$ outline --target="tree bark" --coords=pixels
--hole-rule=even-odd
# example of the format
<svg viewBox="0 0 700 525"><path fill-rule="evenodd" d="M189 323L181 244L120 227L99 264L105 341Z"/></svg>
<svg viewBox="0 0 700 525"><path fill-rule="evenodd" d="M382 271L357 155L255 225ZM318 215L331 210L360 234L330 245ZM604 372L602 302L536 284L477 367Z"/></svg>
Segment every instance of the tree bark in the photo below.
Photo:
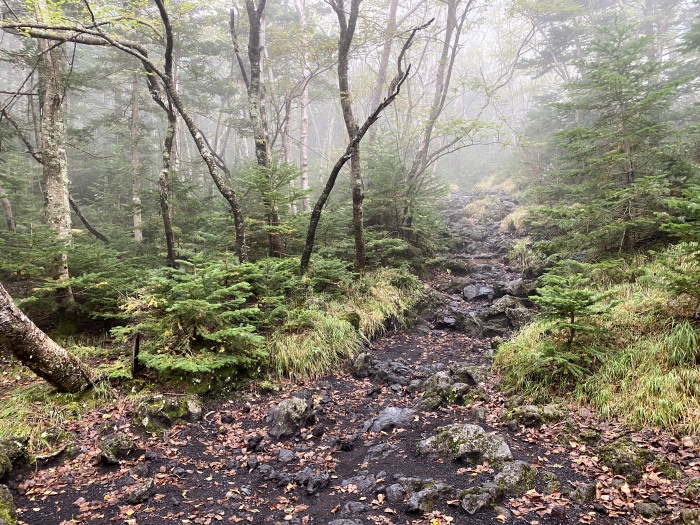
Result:
<svg viewBox="0 0 700 525"><path fill-rule="evenodd" d="M352 109L352 97L349 84L349 51L353 39L359 12L359 5L362 0L351 0L349 16L346 12L344 0L332 0L331 5L337 16L340 27L340 35L338 45L338 77L340 101L348 138L351 142L357 135L359 128ZM366 260L363 221L363 211L364 189L361 168L360 146L358 142L351 152L350 162L351 172L350 180L352 193L353 215L353 234L355 247L354 270L359 273L364 271Z"/></svg>
<svg viewBox="0 0 700 525"><path fill-rule="evenodd" d="M300 190L305 194L302 199L302 212L310 212L310 198L308 194L309 187L308 162L308 145L309 113L310 98L309 94L308 83L305 82L301 91L300 112L299 149L300 167ZM304 0L295 0L295 5L302 34L302 45L305 50L308 48L307 23ZM308 65L308 58L306 52L302 56L302 65L304 78L309 78L311 71Z"/></svg>
<svg viewBox="0 0 700 525"><path fill-rule="evenodd" d="M30 368L38 375L61 391L70 392L79 392L86 389L92 385L91 375L87 367L77 358L53 341L19 310L4 287L0 284L0 347L3 351L10 352L21 362Z"/></svg>
<svg viewBox="0 0 700 525"><path fill-rule="evenodd" d="M44 212L46 222L66 248L71 244L71 220L68 189L67 160L65 145L66 131L64 110L65 90L62 75L63 65L65 61L65 50L63 45L54 45L47 40L39 39L38 44L40 53L39 72L40 77L39 94L41 109L41 136L42 186L44 197ZM66 281L69 277L67 249L63 249L56 257L53 278L59 281ZM73 306L74 300L71 288L66 286L59 289L59 300L64 307L70 310ZM37 20L43 22L49 11L44 0L39 0L36 5Z"/></svg>
<svg viewBox="0 0 700 525"><path fill-rule="evenodd" d="M6 192L2 186L0 186L0 204L2 205L7 225L9 231L14 232L16 231L16 225L13 213L11 204L7 196Z"/></svg>
<svg viewBox="0 0 700 525"><path fill-rule="evenodd" d="M262 189L262 198L266 211L266 219L268 230L269 256L274 257L282 257L284 253L284 244L280 234L281 220L278 204L273 196L276 190L274 186L274 170L270 145L267 129L268 125L266 109L265 86L262 77L263 66L262 62L264 43L264 11L267 0L258 0L257 6L255 0L246 0L246 7L249 24L248 57L250 68L250 80L247 87L249 107L249 113L253 131L257 164L264 171L268 182L267 187Z"/></svg>
<svg viewBox="0 0 700 525"><path fill-rule="evenodd" d="M174 232L173 232L171 208L169 202L169 174L170 174L174 140L177 125L175 112L168 113L168 123L162 151L162 162L158 180L160 206L163 221L166 244L166 258L168 266L175 267L177 256L175 250Z"/></svg>
<svg viewBox="0 0 700 525"><path fill-rule="evenodd" d="M131 111L130 126L131 173L132 179L132 207L134 234L134 241L137 243L143 243L142 218L141 183L141 162L139 148L139 96L138 89L140 77L138 73L133 73L132 78Z"/></svg>

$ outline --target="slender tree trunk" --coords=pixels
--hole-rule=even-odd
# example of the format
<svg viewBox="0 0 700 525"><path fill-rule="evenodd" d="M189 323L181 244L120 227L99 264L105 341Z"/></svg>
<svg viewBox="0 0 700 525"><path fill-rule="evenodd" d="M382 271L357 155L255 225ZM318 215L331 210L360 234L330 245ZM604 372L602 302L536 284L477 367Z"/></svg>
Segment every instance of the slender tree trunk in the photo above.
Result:
<svg viewBox="0 0 700 525"><path fill-rule="evenodd" d="M81 392L92 385L90 372L79 360L52 340L18 309L4 287L0 283L0 349L6 352L10 352L21 362L58 389L67 392Z"/></svg>
<svg viewBox="0 0 700 525"><path fill-rule="evenodd" d="M7 196L6 192L2 186L0 186L0 204L2 205L7 225L9 231L14 232L16 231L16 226L11 204Z"/></svg>
<svg viewBox="0 0 700 525"><path fill-rule="evenodd" d="M380 103L382 94L385 88L386 81L393 40L393 35L396 30L396 17L398 0L390 0L389 11L386 30L384 33L384 45L382 51L377 78L372 94L371 105L370 107L374 108ZM370 145L375 143L378 130L377 125L369 130L367 140Z"/></svg>
<svg viewBox="0 0 700 525"><path fill-rule="evenodd" d="M402 219L402 226L408 240L412 237L413 218L418 189L422 187L424 174L430 160L429 154L434 128L444 108L450 86L453 67L459 48L459 42L464 24L468 14L477 0L466 0L463 11L458 14L458 8L462 0L444 0L447 7L446 23L444 39L436 74L436 85L429 116L420 138L417 150L410 169L406 177L407 202L405 204Z"/></svg>
<svg viewBox="0 0 700 525"><path fill-rule="evenodd" d="M131 113L130 130L131 167L132 185L132 206L134 234L134 241L137 243L143 243L142 221L141 180L141 162L139 148L139 83L140 77L138 73L134 73L132 77Z"/></svg>
<svg viewBox="0 0 700 525"><path fill-rule="evenodd" d="M82 212L77 202L69 194L69 204L73 211L88 231L97 238L105 244L109 244L108 238L96 229L88 220Z"/></svg>
<svg viewBox="0 0 700 525"><path fill-rule="evenodd" d="M308 83L305 83L301 93L300 114L299 150L300 164L300 190L305 193L309 190L308 157L308 144L309 112L310 98L309 94ZM307 22L305 0L295 0L295 5L297 12L299 24L302 32L302 45L304 50L308 49ZM306 52L302 56L303 77L307 78L311 75L311 71L308 65L308 58ZM302 199L302 209L305 213L310 211L310 196L306 193Z"/></svg>
<svg viewBox="0 0 700 525"><path fill-rule="evenodd" d="M360 0L351 0L349 16L346 12L344 0L334 0L331 5L336 13L340 27L340 36L338 46L338 76L340 100L348 138L352 141L358 135L358 125L353 113L352 104L352 97L349 84L349 52L356 26L359 10ZM363 223L363 210L364 190L361 169L360 147L359 142L351 153L350 161L351 173L351 183L353 210L353 233L355 244L354 268L356 272L363 272L366 262L366 258Z"/></svg>
<svg viewBox="0 0 700 525"><path fill-rule="evenodd" d="M315 242L316 233L323 209L333 188L339 173L348 160L351 160L356 149L367 132L377 120L381 114L394 100L400 92L402 86L408 77L410 65L404 73L401 66L404 54L409 47L417 31L426 27L429 23L413 29L409 37L404 44L397 62L397 74L390 84L387 95L368 117L349 142L344 153L335 164L311 214L305 243L300 260L300 274L303 275L307 272ZM338 4L333 4L335 10ZM340 21L342 15L338 15Z"/></svg>
<svg viewBox="0 0 700 525"><path fill-rule="evenodd" d="M62 74L65 57L65 50L63 45L56 46L47 40L39 39L38 44L41 55L39 70L40 78L39 93L41 108L42 182L44 197L44 213L47 224L54 231L64 247L56 257L53 278L63 282L69 278L67 249L71 242L71 220L68 189L67 160L65 145L66 133L64 109L65 92ZM74 300L71 288L67 286L60 289L59 300L65 309L72 309ZM44 0L38 0L37 5L37 17L42 23L48 11Z"/></svg>
<svg viewBox="0 0 700 525"><path fill-rule="evenodd" d="M173 228L172 223L172 214L169 202L169 177L171 166L174 142L174 138L176 133L176 115L172 111L168 116L168 120L167 129L162 152L162 163L158 181L160 206L163 220L167 254L166 257L168 265L174 267L176 263L177 256L175 250L175 245Z"/></svg>

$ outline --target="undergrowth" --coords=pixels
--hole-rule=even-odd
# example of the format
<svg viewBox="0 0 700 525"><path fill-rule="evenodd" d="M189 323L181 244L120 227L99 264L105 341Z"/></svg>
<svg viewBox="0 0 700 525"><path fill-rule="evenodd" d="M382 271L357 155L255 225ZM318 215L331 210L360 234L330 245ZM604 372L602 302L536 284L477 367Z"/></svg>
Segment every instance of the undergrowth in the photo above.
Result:
<svg viewBox="0 0 700 525"><path fill-rule="evenodd" d="M564 396L594 407L605 417L616 417L635 427L651 426L686 433L700 433L700 329L698 325L697 292L689 276L698 260L689 261L684 247L673 247L650 261L641 259L631 263L617 261L611 265L598 265L588 270L592 280L581 287L590 294L603 294L611 301L610 308L601 310L591 321L593 329L584 331L573 342L554 320L539 319L523 329L516 337L499 348L494 366L502 375L502 387L541 402Z"/></svg>

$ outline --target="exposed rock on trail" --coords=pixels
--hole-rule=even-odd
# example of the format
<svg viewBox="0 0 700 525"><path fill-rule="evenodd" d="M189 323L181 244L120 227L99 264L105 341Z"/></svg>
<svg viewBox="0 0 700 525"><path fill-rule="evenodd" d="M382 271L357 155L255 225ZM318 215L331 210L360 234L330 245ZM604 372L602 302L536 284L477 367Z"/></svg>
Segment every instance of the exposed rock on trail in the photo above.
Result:
<svg viewBox="0 0 700 525"><path fill-rule="evenodd" d="M635 433L558 405L536 406L504 397L491 373L492 337L504 337L530 315L532 284L500 261L508 238L494 223L463 225L457 212L451 227L465 253L452 259L454 272L437 274L432 280L435 302L414 329L386 335L337 374L301 385L286 384L278 393L253 388L241 399L224 400L188 415L168 416L167 425L156 432L145 432L142 419L159 419L150 412L126 406L109 423L113 435L122 436L113 461L100 461L103 420L99 416L94 423L72 422L67 426L83 446L77 457L38 471L13 472L8 482L21 522L30 525L62 525L70 523L122 523L144 525L180 523L277 523L338 525L405 524L641 523L645 520L697 524L700 464L696 442L652 433Z"/></svg>

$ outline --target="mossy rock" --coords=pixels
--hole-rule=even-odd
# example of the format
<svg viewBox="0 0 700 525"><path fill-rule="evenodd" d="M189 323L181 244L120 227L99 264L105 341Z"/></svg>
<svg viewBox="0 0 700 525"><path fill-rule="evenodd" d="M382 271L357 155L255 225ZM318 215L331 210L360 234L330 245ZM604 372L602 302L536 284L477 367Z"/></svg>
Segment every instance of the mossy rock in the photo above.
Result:
<svg viewBox="0 0 700 525"><path fill-rule="evenodd" d="M177 422L183 420L192 422L199 421L202 417L202 406L198 397L193 395L179 396L153 395L143 400L138 407L134 419L135 423L152 433L160 433L165 429L169 428Z"/></svg>
<svg viewBox="0 0 700 525"><path fill-rule="evenodd" d="M107 465L115 465L120 463L120 459L128 456L137 449L133 440L124 433L119 432L108 437L99 444L99 447L101 451L100 457L100 461Z"/></svg>
<svg viewBox="0 0 700 525"><path fill-rule="evenodd" d="M679 516L680 522L684 525L700 525L700 511L696 509L691 509L687 508L681 510Z"/></svg>
<svg viewBox="0 0 700 525"><path fill-rule="evenodd" d="M455 382L465 383L472 386L485 382L489 373L489 369L486 367L477 366L467 363L457 363L451 367L451 369Z"/></svg>
<svg viewBox="0 0 700 525"><path fill-rule="evenodd" d="M28 450L28 437L12 437L0 439L0 480L4 478L12 469L14 465L29 459Z"/></svg>
<svg viewBox="0 0 700 525"><path fill-rule="evenodd" d="M579 441L587 445L592 446L596 444L600 441L601 437L600 432L594 429L588 428L584 428L579 431L578 436Z"/></svg>
<svg viewBox="0 0 700 525"><path fill-rule="evenodd" d="M564 410L557 405L550 404L542 406L534 405L525 405L519 406L504 414L501 420L507 423L510 428L515 430L520 425L530 428L538 427L546 423L558 421L564 418L566 414Z"/></svg>
<svg viewBox="0 0 700 525"><path fill-rule="evenodd" d="M503 496L503 490L494 482L487 482L479 486L464 490L460 494L461 506L468 514L472 515L481 510L491 505Z"/></svg>
<svg viewBox="0 0 700 525"><path fill-rule="evenodd" d="M700 502L700 477L695 477L690 480L685 490L685 497L691 500Z"/></svg>
<svg viewBox="0 0 700 525"><path fill-rule="evenodd" d="M684 475L682 469L678 466L669 460L665 457L661 456L657 456L654 461L654 466L656 470L662 474L667 478L671 480L677 480L681 479Z"/></svg>
<svg viewBox="0 0 700 525"><path fill-rule="evenodd" d="M615 475L623 476L630 483L638 483L646 466L653 457L650 452L637 446L627 438L620 438L598 447L596 454L600 459L602 464L612 469Z"/></svg>
<svg viewBox="0 0 700 525"><path fill-rule="evenodd" d="M532 489L538 472L536 468L524 461L515 461L505 464L501 470L494 478L494 483L505 493L520 495Z"/></svg>
<svg viewBox="0 0 700 525"><path fill-rule="evenodd" d="M512 453L503 438L494 433L488 433L482 428L477 425L465 424L466 425L456 424L439 428L436 435L419 442L417 448L419 453L425 455L449 457L455 460L464 461L476 465L488 461L492 464L498 465L513 459Z"/></svg>
<svg viewBox="0 0 700 525"><path fill-rule="evenodd" d="M14 502L11 494L6 485L0 485L0 525L17 525L17 517Z"/></svg>

